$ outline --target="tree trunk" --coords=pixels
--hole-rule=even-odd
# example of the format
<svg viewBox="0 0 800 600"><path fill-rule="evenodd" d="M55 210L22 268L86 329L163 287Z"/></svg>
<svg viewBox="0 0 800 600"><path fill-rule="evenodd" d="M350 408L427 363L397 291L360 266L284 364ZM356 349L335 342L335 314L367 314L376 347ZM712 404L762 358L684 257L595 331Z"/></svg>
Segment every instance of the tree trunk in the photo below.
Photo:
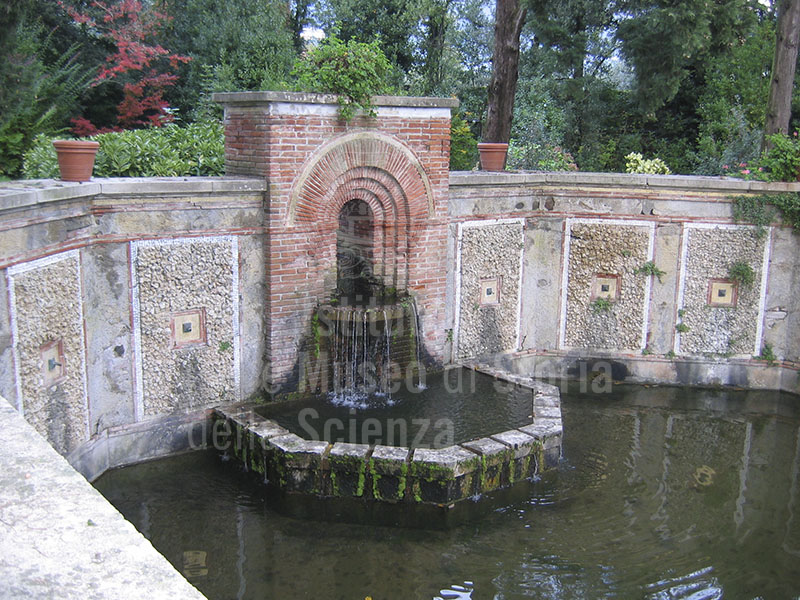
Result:
<svg viewBox="0 0 800 600"><path fill-rule="evenodd" d="M487 119L482 138L484 142L509 143L518 75L521 30L525 21L526 9L520 7L519 0L496 0L495 35L492 76L488 91Z"/></svg>
<svg viewBox="0 0 800 600"><path fill-rule="evenodd" d="M770 87L762 149L767 149L770 145L767 140L767 136L777 133L788 134L788 130L791 113L791 103L800 34L800 0L781 0L778 6L778 19L775 51L772 69Z"/></svg>
<svg viewBox="0 0 800 600"><path fill-rule="evenodd" d="M444 68L443 61L448 21L448 13L451 0L440 1L431 4L426 20L426 37L425 46L427 51L424 68L425 84L424 95L433 95L437 93L444 76Z"/></svg>

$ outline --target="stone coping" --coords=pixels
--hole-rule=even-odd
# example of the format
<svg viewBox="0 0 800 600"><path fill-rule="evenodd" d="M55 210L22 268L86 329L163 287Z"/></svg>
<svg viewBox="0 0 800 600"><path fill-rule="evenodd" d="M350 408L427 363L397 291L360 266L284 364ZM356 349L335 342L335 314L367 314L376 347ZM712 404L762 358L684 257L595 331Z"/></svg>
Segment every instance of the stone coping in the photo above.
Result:
<svg viewBox="0 0 800 600"><path fill-rule="evenodd" d="M195 194L235 193L239 192L252 193L260 193L266 191L267 187L266 181L262 178L230 177L132 177L130 178L94 178L87 182L67 182L53 179L35 180L20 180L0 183L0 210L19 209L56 201L103 196L178 195Z"/></svg>
<svg viewBox="0 0 800 600"><path fill-rule="evenodd" d="M177 598L191 600L204 598L116 509L60 456L6 400L0 398L0 419L4 432L0 452L0 564L0 597L20 599L58 598L79 600L98 599Z"/></svg>
<svg viewBox="0 0 800 600"><path fill-rule="evenodd" d="M212 94L212 100L225 105L251 105L275 103L298 104L337 104L338 95L332 94L327 94L304 92L272 91L244 91L240 92L220 92ZM458 98L399 96L387 96L379 95L372 97L371 102L376 107L435 108L455 108L459 106Z"/></svg>
<svg viewBox="0 0 800 600"><path fill-rule="evenodd" d="M496 187L528 185L594 186L673 189L700 192L714 192L736 194L751 192L800 192L800 183L750 181L727 177L696 176L686 175L652 175L617 173L523 171L488 172L484 171L451 171L449 181L450 189L461 187L486 186Z"/></svg>
<svg viewBox="0 0 800 600"><path fill-rule="evenodd" d="M448 505L511 485L557 466L561 453L562 426L559 389L552 385L495 369L490 374L532 389L532 420L528 425L442 448L415 448L305 440L255 412L254 404L244 403L215 407L216 422L212 436L214 448L233 454L245 467L282 491L320 496L355 497L378 501Z"/></svg>

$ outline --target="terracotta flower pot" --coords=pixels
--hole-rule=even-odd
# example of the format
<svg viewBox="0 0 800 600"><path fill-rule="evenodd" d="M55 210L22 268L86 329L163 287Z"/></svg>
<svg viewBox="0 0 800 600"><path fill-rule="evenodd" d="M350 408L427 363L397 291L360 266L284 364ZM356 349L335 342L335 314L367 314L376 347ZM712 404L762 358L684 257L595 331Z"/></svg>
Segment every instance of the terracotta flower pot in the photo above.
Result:
<svg viewBox="0 0 800 600"><path fill-rule="evenodd" d="M487 171L503 171L505 166L506 158L508 147L508 143L502 143L480 142L478 147L480 158L481 169Z"/></svg>
<svg viewBox="0 0 800 600"><path fill-rule="evenodd" d="M93 141L71 140L54 140L53 144L56 150L61 176L61 180L79 182L87 181L91 179L96 154L100 143Z"/></svg>

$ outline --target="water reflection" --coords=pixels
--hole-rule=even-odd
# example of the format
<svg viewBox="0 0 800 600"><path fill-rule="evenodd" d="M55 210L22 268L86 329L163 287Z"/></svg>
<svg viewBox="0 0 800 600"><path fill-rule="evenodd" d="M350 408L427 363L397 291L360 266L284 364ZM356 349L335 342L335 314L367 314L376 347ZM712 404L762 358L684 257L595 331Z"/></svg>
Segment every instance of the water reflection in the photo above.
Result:
<svg viewBox="0 0 800 600"><path fill-rule="evenodd" d="M619 388L611 396L569 395L564 401L564 462L556 475L529 486L525 498L499 505L485 518L447 531L402 529L293 519L276 512L267 498L212 455L199 453L113 472L102 478L97 485L179 570L186 571L186 552L206 552L204 566L195 553L191 581L210 598L308 598L377 599L659 598L787 598L800 596L798 496L800 492L800 414L796 398L760 393L689 392L671 389Z"/></svg>

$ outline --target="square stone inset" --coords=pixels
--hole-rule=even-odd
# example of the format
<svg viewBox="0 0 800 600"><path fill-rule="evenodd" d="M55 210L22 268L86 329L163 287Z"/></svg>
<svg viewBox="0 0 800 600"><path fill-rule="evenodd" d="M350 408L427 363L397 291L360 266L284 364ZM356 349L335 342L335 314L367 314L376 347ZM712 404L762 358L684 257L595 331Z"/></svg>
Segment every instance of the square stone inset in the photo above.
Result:
<svg viewBox="0 0 800 600"><path fill-rule="evenodd" d="M493 278L480 279L480 306L497 305L500 303L500 277Z"/></svg>
<svg viewBox="0 0 800 600"><path fill-rule="evenodd" d="M40 359L42 368L43 382L44 387L49 387L56 384L65 379L66 375L63 339L59 339L43 344L40 348Z"/></svg>
<svg viewBox="0 0 800 600"><path fill-rule="evenodd" d="M710 279L708 286L707 305L714 307L732 307L736 306L738 294L738 285L734 280L720 279Z"/></svg>
<svg viewBox="0 0 800 600"><path fill-rule="evenodd" d="M620 274L597 273L592 286L592 300L600 298L616 301L619 297L620 291Z"/></svg>
<svg viewBox="0 0 800 600"><path fill-rule="evenodd" d="M170 324L172 348L181 348L190 346L205 345L207 341L206 330L205 309L199 308L172 314Z"/></svg>

